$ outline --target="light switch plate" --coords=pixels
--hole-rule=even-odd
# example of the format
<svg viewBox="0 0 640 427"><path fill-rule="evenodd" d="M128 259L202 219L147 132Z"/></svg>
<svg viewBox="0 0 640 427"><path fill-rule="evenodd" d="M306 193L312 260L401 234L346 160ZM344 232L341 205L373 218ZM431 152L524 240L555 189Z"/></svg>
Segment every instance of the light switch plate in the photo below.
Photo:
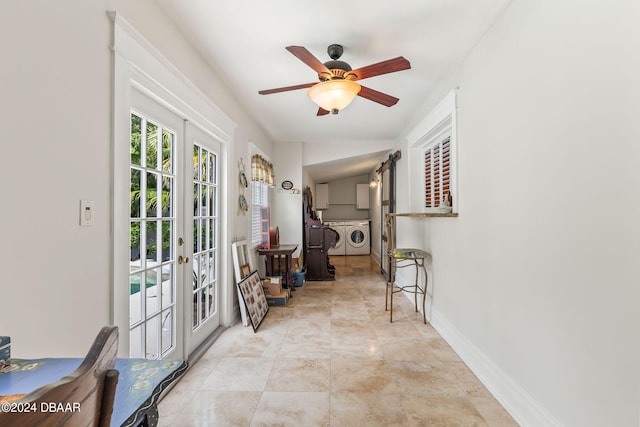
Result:
<svg viewBox="0 0 640 427"><path fill-rule="evenodd" d="M93 201L85 200L80 200L80 226L89 226L94 225L94 212Z"/></svg>

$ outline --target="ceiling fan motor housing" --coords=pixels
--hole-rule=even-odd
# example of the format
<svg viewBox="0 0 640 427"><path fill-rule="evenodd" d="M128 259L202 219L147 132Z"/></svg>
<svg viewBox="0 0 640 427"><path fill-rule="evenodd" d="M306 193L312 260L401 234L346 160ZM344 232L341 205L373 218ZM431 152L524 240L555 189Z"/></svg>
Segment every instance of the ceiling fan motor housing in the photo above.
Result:
<svg viewBox="0 0 640 427"><path fill-rule="evenodd" d="M338 79L342 79L346 78L345 74L352 70L349 64L343 61L333 60L334 61L329 61L323 64L330 70L331 74L323 72L318 75L321 81L331 80Z"/></svg>
<svg viewBox="0 0 640 427"><path fill-rule="evenodd" d="M341 79L349 78L346 74L347 72L352 71L352 67L344 61L339 60L343 53L343 47L338 44L332 44L327 49L328 54L332 60L324 63L323 65L331 71L331 74L321 73L319 75L320 80L323 81Z"/></svg>

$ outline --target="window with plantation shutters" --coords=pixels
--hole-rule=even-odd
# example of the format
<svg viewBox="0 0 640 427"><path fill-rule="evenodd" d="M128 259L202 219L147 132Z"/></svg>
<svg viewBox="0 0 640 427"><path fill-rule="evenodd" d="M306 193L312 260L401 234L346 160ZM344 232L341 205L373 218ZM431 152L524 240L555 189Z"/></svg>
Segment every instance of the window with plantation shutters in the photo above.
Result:
<svg viewBox="0 0 640 427"><path fill-rule="evenodd" d="M458 169L456 162L458 150L457 125L456 91L452 90L439 102L407 136L409 155L409 168L412 178L409 183L411 196L410 207L413 212L433 214L437 216L457 216L459 204L457 175Z"/></svg>
<svg viewBox="0 0 640 427"><path fill-rule="evenodd" d="M441 206L444 200L448 200L451 204L451 139L448 137L431 145L424 150L424 207L428 208Z"/></svg>

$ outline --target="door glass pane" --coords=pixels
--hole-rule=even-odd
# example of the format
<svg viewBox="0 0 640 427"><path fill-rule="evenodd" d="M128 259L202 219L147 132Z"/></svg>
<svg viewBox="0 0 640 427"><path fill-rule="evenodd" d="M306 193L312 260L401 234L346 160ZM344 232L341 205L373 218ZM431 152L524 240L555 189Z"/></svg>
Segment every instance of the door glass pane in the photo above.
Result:
<svg viewBox="0 0 640 427"><path fill-rule="evenodd" d="M158 196L157 187L157 175L149 171L146 175L146 196L145 200L146 204L146 216L150 218L153 217L157 217Z"/></svg>
<svg viewBox="0 0 640 427"><path fill-rule="evenodd" d="M207 181L206 169L207 163L207 151L203 149L201 149L200 154L200 169L199 174L200 172L199 179L202 181Z"/></svg>
<svg viewBox="0 0 640 427"><path fill-rule="evenodd" d="M173 326L173 309L169 309L162 312L162 324L161 345L161 349L163 354L165 353L173 347L173 338L172 334Z"/></svg>
<svg viewBox="0 0 640 427"><path fill-rule="evenodd" d="M174 280L173 268L173 264L168 264L163 266L163 271L162 294L161 293L162 308L165 309L171 306L173 302L174 298L173 293L173 286L171 286Z"/></svg>
<svg viewBox="0 0 640 427"><path fill-rule="evenodd" d="M200 220L198 219L194 219L193 224L193 232L194 240L193 244L194 260L195 258L195 254L200 252L199 247L199 240L200 226L199 228Z"/></svg>
<svg viewBox="0 0 640 427"><path fill-rule="evenodd" d="M207 243L206 239L207 233L207 224L206 220L201 220L200 223L200 228L199 245L198 245L200 252L206 252L207 248Z"/></svg>
<svg viewBox="0 0 640 427"><path fill-rule="evenodd" d="M201 299L202 303L201 316L201 320L205 320L208 313L206 308L207 306L208 294L207 296L208 287L205 287L201 289Z"/></svg>
<svg viewBox="0 0 640 427"><path fill-rule="evenodd" d="M209 240L211 243L210 247L211 249L215 249L216 248L215 233L216 228L215 227L215 223L216 223L215 219L210 219L209 222Z"/></svg>
<svg viewBox="0 0 640 427"><path fill-rule="evenodd" d="M157 169L158 155L158 126L150 122L147 122L146 147L144 152L146 159L146 166L151 169Z"/></svg>
<svg viewBox="0 0 640 427"><path fill-rule="evenodd" d="M146 315L149 316L156 314L160 309L160 305L158 289L160 274L160 268L155 268L157 269L147 270L146 277L146 286L145 290L146 300Z"/></svg>
<svg viewBox="0 0 640 427"><path fill-rule="evenodd" d="M199 208L200 206L200 211L199 215L202 216L207 216L208 209L207 206L208 206L207 199L207 191L208 189L206 185L199 185L200 193L200 201Z"/></svg>
<svg viewBox="0 0 640 427"><path fill-rule="evenodd" d="M129 337L129 345L130 347L129 354L131 358L144 358L144 345L145 327L144 323L130 330Z"/></svg>
<svg viewBox="0 0 640 427"><path fill-rule="evenodd" d="M194 198L193 199L193 210L194 216L197 216L198 212L198 201L199 201L197 196L199 193L198 184L194 184L193 189Z"/></svg>
<svg viewBox="0 0 640 427"><path fill-rule="evenodd" d="M169 173L173 172L172 156L173 144L173 136L168 130L164 129L162 135L162 172Z"/></svg>
<svg viewBox="0 0 640 427"><path fill-rule="evenodd" d="M132 165L141 165L141 137L142 133L141 126L142 119L133 113L131 116L131 132L130 157L130 161Z"/></svg>
<svg viewBox="0 0 640 427"><path fill-rule="evenodd" d="M193 260L193 289L194 291L198 289L201 285L200 284L200 276L199 271L200 259L200 255L194 255Z"/></svg>
<svg viewBox="0 0 640 427"><path fill-rule="evenodd" d="M217 183L216 178L216 158L215 154L211 153L209 153L209 182L213 183Z"/></svg>
<svg viewBox="0 0 640 427"><path fill-rule="evenodd" d="M163 217L170 217L173 215L172 204L172 199L171 195L173 194L174 190L173 191L174 179L171 177L163 177L162 192L162 202L161 211Z"/></svg>
<svg viewBox="0 0 640 427"><path fill-rule="evenodd" d="M140 201L141 177L141 173L139 169L132 168L131 171L131 201L130 199L131 212L130 216L133 218L138 218L141 216Z"/></svg>
<svg viewBox="0 0 640 427"><path fill-rule="evenodd" d="M156 246L157 238L157 232L156 221L145 221L146 227L146 256L147 266L151 261L155 262L157 259L157 244Z"/></svg>
<svg viewBox="0 0 640 427"><path fill-rule="evenodd" d="M198 172L199 168L198 166L199 164L199 155L200 157L199 147L196 145L194 145L194 153L193 157L194 163L193 161L194 168L193 172L194 180L197 181L199 180L199 176ZM194 192L194 194L199 194L196 192Z"/></svg>
<svg viewBox="0 0 640 427"><path fill-rule="evenodd" d="M142 320L142 309L143 307L141 297L140 286L142 275L141 273L130 274L130 303L129 307L130 311L130 317L129 324L134 325Z"/></svg>
<svg viewBox="0 0 640 427"><path fill-rule="evenodd" d="M197 291L193 293L193 321L192 326L194 330L198 325L199 323L199 310L201 306L201 305L199 301L199 294Z"/></svg>
<svg viewBox="0 0 640 427"><path fill-rule="evenodd" d="M139 221L131 221L130 224L130 271L134 271L141 268L141 246L140 233L141 233Z"/></svg>
<svg viewBox="0 0 640 427"><path fill-rule="evenodd" d="M209 298L210 296L208 303L208 315L213 315L214 313L214 309L213 311L214 306L215 296L215 288L212 283L210 286L209 284Z"/></svg>
<svg viewBox="0 0 640 427"><path fill-rule="evenodd" d="M160 337L161 327L160 320L162 316L158 315L146 321L146 342L145 355L147 359L159 359L160 355Z"/></svg>
<svg viewBox="0 0 640 427"><path fill-rule="evenodd" d="M171 241L173 241L173 231L172 226L174 222L167 220L165 221L161 221L162 227L161 234L162 232L162 261L164 262L168 261L173 258Z"/></svg>

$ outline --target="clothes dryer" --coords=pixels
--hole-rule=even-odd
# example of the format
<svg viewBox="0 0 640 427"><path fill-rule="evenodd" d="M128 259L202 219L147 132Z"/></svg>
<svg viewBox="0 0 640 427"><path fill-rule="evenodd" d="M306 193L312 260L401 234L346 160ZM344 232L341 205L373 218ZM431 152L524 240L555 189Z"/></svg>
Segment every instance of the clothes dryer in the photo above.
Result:
<svg viewBox="0 0 640 427"><path fill-rule="evenodd" d="M370 254L370 242L369 221L360 221L346 224L346 255L361 255Z"/></svg>

